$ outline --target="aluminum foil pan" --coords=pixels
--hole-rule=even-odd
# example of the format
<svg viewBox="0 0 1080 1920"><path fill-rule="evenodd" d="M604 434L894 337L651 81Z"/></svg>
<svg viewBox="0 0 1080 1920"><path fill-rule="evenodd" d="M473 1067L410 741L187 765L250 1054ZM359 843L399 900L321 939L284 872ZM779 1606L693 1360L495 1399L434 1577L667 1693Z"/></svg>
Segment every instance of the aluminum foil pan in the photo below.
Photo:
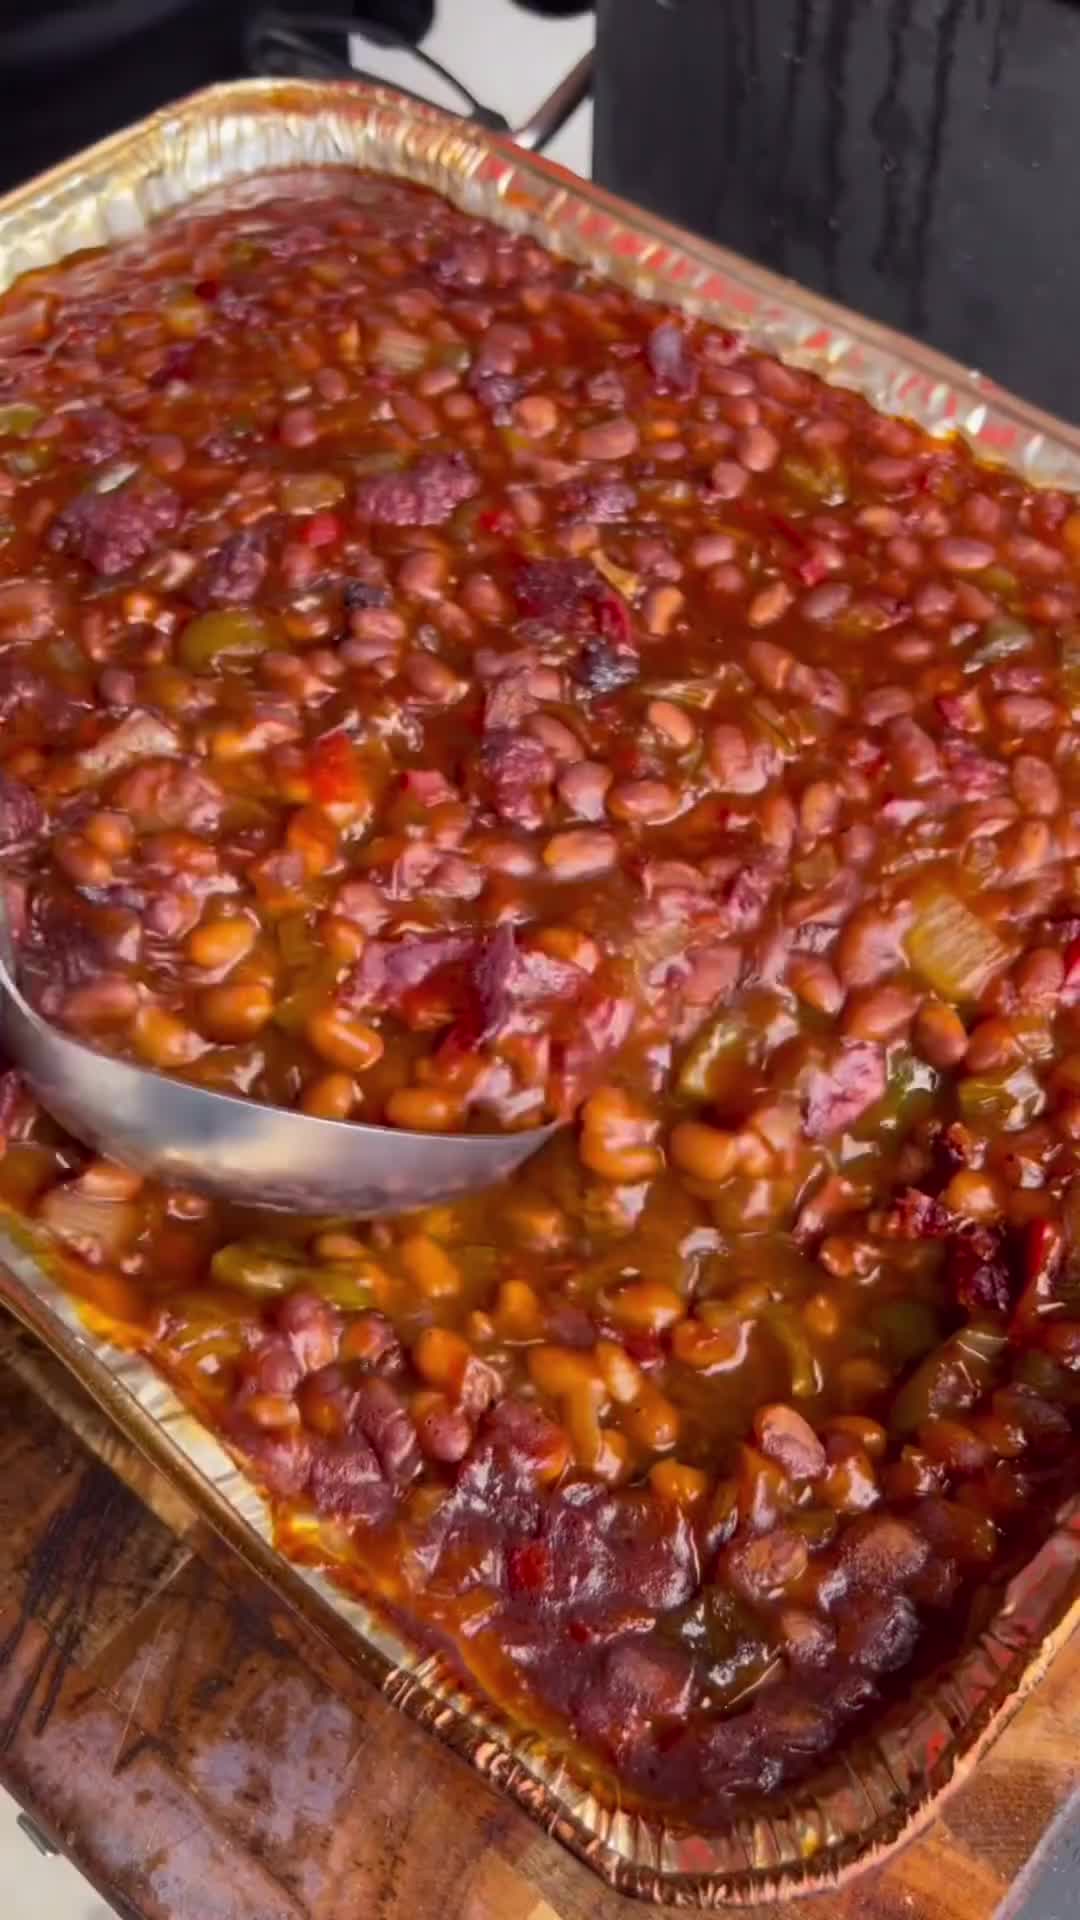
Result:
<svg viewBox="0 0 1080 1920"><path fill-rule="evenodd" d="M716 1909L818 1891L878 1860L925 1821L1037 1681L1080 1618L1080 1501L1059 1513L1047 1542L1005 1591L993 1620L950 1666L798 1787L742 1808L718 1832L700 1833L600 1798L575 1779L564 1754L471 1695L442 1659L410 1645L397 1629L322 1573L292 1565L276 1551L268 1507L219 1442L195 1421L142 1356L113 1344L108 1326L68 1299L52 1281L45 1252L20 1225L0 1223L0 1299L59 1355L123 1430L252 1565L367 1671L393 1703L430 1727L620 1891L672 1906ZM248 81L208 90L104 142L0 202L0 289L26 271L136 233L153 219L209 193L251 198L259 178L274 169L360 167L432 186L469 211L518 230L635 289L743 331L755 342L941 434L964 433L984 458L1007 463L1033 480L1080 490L1080 434L939 356L628 206L541 158L383 89L335 83Z"/></svg>

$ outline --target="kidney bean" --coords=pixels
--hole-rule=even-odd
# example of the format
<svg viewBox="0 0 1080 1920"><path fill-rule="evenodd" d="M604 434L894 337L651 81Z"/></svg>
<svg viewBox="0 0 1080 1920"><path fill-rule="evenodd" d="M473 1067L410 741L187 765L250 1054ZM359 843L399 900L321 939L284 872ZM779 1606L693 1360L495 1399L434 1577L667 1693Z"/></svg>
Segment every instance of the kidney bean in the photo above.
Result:
<svg viewBox="0 0 1080 1920"><path fill-rule="evenodd" d="M842 1535L840 1549L840 1560L855 1590L880 1593L907 1585L920 1573L926 1562L929 1551L926 1540L913 1526L894 1516L877 1515L858 1520Z"/></svg>
<svg viewBox="0 0 1080 1920"><path fill-rule="evenodd" d="M667 744L678 751L688 751L697 741L697 729L691 716L675 702L661 699L653 699L648 704L645 711L646 720Z"/></svg>
<svg viewBox="0 0 1080 1920"><path fill-rule="evenodd" d="M840 804L840 794L835 784L826 780L820 780L813 783L804 790L799 803L799 825L801 833L810 840L832 832L836 826Z"/></svg>
<svg viewBox="0 0 1080 1920"><path fill-rule="evenodd" d="M985 541L958 535L946 535L935 543L934 556L940 566L948 571L957 573L980 572L991 566L996 558L994 547Z"/></svg>
<svg viewBox="0 0 1080 1920"><path fill-rule="evenodd" d="M794 595L791 588L783 580L775 580L756 594L748 607L746 617L751 628L759 629L773 624L787 612L794 602Z"/></svg>
<svg viewBox="0 0 1080 1920"><path fill-rule="evenodd" d="M320 430L317 416L312 408L305 406L296 406L285 409L278 420L278 432L283 443L290 448L300 449L308 446L318 439Z"/></svg>
<svg viewBox="0 0 1080 1920"><path fill-rule="evenodd" d="M802 597L801 610L803 617L816 623L827 624L835 620L851 600L852 590L845 582L835 582L828 585L815 588Z"/></svg>
<svg viewBox="0 0 1080 1920"><path fill-rule="evenodd" d="M870 484L886 492L900 491L906 488L916 477L918 470L916 460L886 454L877 456L863 465L862 476Z"/></svg>
<svg viewBox="0 0 1080 1920"><path fill-rule="evenodd" d="M1003 696L994 702L994 716L999 727L1018 734L1039 731L1055 726L1059 720L1059 712L1053 702L1033 695L1013 693Z"/></svg>
<svg viewBox="0 0 1080 1920"><path fill-rule="evenodd" d="M604 820L607 794L612 782L610 770L598 763L579 759L560 776L557 785L558 793L564 804L579 817L592 821Z"/></svg>
<svg viewBox="0 0 1080 1920"><path fill-rule="evenodd" d="M93 1031L98 1028L126 1026L138 1009L140 1001L139 989L134 981L115 974L104 976L90 983L73 989L65 995L61 1004L61 1015L65 1024L77 1030Z"/></svg>
<svg viewBox="0 0 1080 1920"><path fill-rule="evenodd" d="M303 1111L315 1117L337 1121L347 1120L357 1105L359 1092L354 1079L346 1072L329 1072L319 1076L305 1087L301 1102Z"/></svg>
<svg viewBox="0 0 1080 1920"><path fill-rule="evenodd" d="M929 582L919 588L913 598L913 608L918 619L926 625L938 626L952 615L956 604L956 590L937 582ZM923 657L930 657L928 651Z"/></svg>
<svg viewBox="0 0 1080 1920"><path fill-rule="evenodd" d="M679 811L681 802L679 790L667 782L649 778L631 781L617 782L608 789L606 800L607 811L616 818L634 823L649 824L670 819Z"/></svg>
<svg viewBox="0 0 1080 1920"><path fill-rule="evenodd" d="M395 415L408 432L418 439L435 437L440 430L438 416L434 410L425 400L407 392L402 392L394 396L393 405Z"/></svg>
<svg viewBox="0 0 1080 1920"><path fill-rule="evenodd" d="M820 1495L826 1506L838 1514L851 1515L864 1512L877 1505L880 1497L873 1466L869 1457L850 1437L833 1435L830 1440L830 1449L842 1446L844 1450L840 1457L832 1459L821 1480Z"/></svg>
<svg viewBox="0 0 1080 1920"><path fill-rule="evenodd" d="M967 1051L968 1037L962 1020L954 1009L938 1001L926 999L919 1008L915 1018L913 1038L916 1049L930 1064L942 1070L955 1066L963 1059Z"/></svg>
<svg viewBox="0 0 1080 1920"><path fill-rule="evenodd" d="M924 784L935 779L940 772L940 761L937 749L927 732L909 717L901 716L889 723L886 732L887 745L895 770L901 778L915 785Z"/></svg>
<svg viewBox="0 0 1080 1920"><path fill-rule="evenodd" d="M445 555L433 550L413 552L406 556L398 571L397 582L401 591L413 596L426 599L438 599L444 590L447 574L447 560Z"/></svg>
<svg viewBox="0 0 1080 1920"><path fill-rule="evenodd" d="M1033 948L1020 958L1013 972L1013 983L1017 997L1024 1005L1054 1007L1065 984L1066 976L1066 961L1058 949L1051 947Z"/></svg>
<svg viewBox="0 0 1080 1920"><path fill-rule="evenodd" d="M427 654L412 654L405 662L404 671L413 689L418 696L439 706L450 706L459 701L467 690L467 685L445 662Z"/></svg>
<svg viewBox="0 0 1080 1920"><path fill-rule="evenodd" d="M754 473L764 473L774 466L780 454L780 444L775 435L765 426L749 424L736 436L735 451L740 464Z"/></svg>
<svg viewBox="0 0 1080 1920"><path fill-rule="evenodd" d="M539 393L527 395L515 402L512 411L513 420L519 431L533 438L543 438L557 430L559 423L559 413L557 405L550 397Z"/></svg>
<svg viewBox="0 0 1080 1920"><path fill-rule="evenodd" d="M478 619L497 621L506 617L507 601L496 581L489 574L473 573L465 576L461 584L462 601L468 612Z"/></svg>
<svg viewBox="0 0 1080 1920"><path fill-rule="evenodd" d="M826 1464L825 1449L808 1421L795 1410L782 1404L770 1404L758 1409L754 1417L754 1431L761 1451L769 1458L775 1459L792 1481L816 1479L824 1471Z"/></svg>
<svg viewBox="0 0 1080 1920"><path fill-rule="evenodd" d="M844 1011L844 1031L855 1039L890 1043L907 1035L918 1006L918 994L900 985L884 984L855 992L849 996Z"/></svg>
<svg viewBox="0 0 1080 1920"><path fill-rule="evenodd" d="M710 485L714 494L721 500L734 500L744 492L750 480L749 468L734 461L720 460L713 465L710 474Z"/></svg>
<svg viewBox="0 0 1080 1920"><path fill-rule="evenodd" d="M874 986L901 963L900 928L895 921L874 908L856 908L840 932L833 959L838 976L846 990Z"/></svg>
<svg viewBox="0 0 1080 1920"><path fill-rule="evenodd" d="M547 750L558 764L571 765L581 762L582 746L578 736L564 723L547 714L537 714L530 717L525 724L525 730Z"/></svg>
<svg viewBox="0 0 1080 1920"><path fill-rule="evenodd" d="M417 1132L453 1132L462 1126L463 1111L461 1102L442 1090L417 1086L396 1088L387 1098L385 1110L386 1118L392 1125Z"/></svg>
<svg viewBox="0 0 1080 1920"><path fill-rule="evenodd" d="M422 1404L414 1407L414 1417L418 1442L423 1453L441 1464L454 1465L464 1458L472 1444L473 1432L468 1417L442 1394L423 1396Z"/></svg>
<svg viewBox="0 0 1080 1920"><path fill-rule="evenodd" d="M313 1049L326 1061L351 1073L367 1071L382 1055L383 1043L377 1031L333 1004L315 1009L306 1023L306 1036Z"/></svg>
<svg viewBox="0 0 1080 1920"><path fill-rule="evenodd" d="M1019 880L1038 872L1053 855L1053 844L1049 827L1042 819L1028 819L1021 822L1002 837L999 847L1001 876L1006 882Z"/></svg>
<svg viewBox="0 0 1080 1920"><path fill-rule="evenodd" d="M684 605L684 595L673 585L651 588L643 603L642 612L644 623L649 633L655 637L665 637L678 617Z"/></svg>
<svg viewBox="0 0 1080 1920"><path fill-rule="evenodd" d="M165 1071L186 1065L199 1055L203 1045L197 1032L183 1020L162 1007L150 1004L139 1008L131 1023L132 1042L138 1056L147 1065Z"/></svg>
<svg viewBox="0 0 1080 1920"><path fill-rule="evenodd" d="M736 544L732 536L725 534L705 534L693 540L688 549L687 558L691 566L697 569L706 570L736 558Z"/></svg>
<svg viewBox="0 0 1080 1920"><path fill-rule="evenodd" d="M961 505L960 518L967 532L991 541L999 531L1003 518L1003 510L1000 503L987 494L975 492L968 495Z"/></svg>
<svg viewBox="0 0 1080 1920"><path fill-rule="evenodd" d="M724 1571L734 1590L752 1606L774 1602L795 1585L806 1570L809 1557L805 1540L791 1529L778 1527L756 1538L736 1542L724 1552Z"/></svg>
<svg viewBox="0 0 1080 1920"><path fill-rule="evenodd" d="M588 460L623 460L636 451L639 440L638 430L633 421L624 417L616 417L580 430L575 436L574 443L575 452L582 458Z"/></svg>
<svg viewBox="0 0 1080 1920"><path fill-rule="evenodd" d="M718 366L709 368L706 383L710 391L737 397L744 397L754 394L756 382L746 367Z"/></svg>
<svg viewBox="0 0 1080 1920"><path fill-rule="evenodd" d="M866 695L861 705L860 716L865 725L871 727L882 726L897 718L910 715L914 709L914 697L910 690L899 686L886 686L875 689Z"/></svg>
<svg viewBox="0 0 1080 1920"><path fill-rule="evenodd" d="M617 845L612 835L598 830L580 828L564 830L552 836L545 845L542 856L545 865L554 876L560 879L574 879L605 871L613 865L617 856Z"/></svg>
<svg viewBox="0 0 1080 1920"><path fill-rule="evenodd" d="M210 1038L227 1043L240 1043L252 1039L266 1024L273 1012L273 997L268 988L256 982L218 985L205 991L197 1004L200 1029Z"/></svg>
<svg viewBox="0 0 1080 1920"><path fill-rule="evenodd" d="M672 1160L681 1170L706 1183L718 1183L728 1178L734 1170L737 1156L736 1139L730 1132L689 1120L681 1122L673 1129L669 1143Z"/></svg>

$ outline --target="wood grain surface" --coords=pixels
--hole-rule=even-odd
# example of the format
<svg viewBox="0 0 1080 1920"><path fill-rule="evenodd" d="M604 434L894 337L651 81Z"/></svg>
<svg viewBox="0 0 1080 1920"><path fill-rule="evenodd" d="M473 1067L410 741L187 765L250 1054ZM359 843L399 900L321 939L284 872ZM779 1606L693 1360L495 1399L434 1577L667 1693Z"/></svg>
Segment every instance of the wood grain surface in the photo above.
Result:
<svg viewBox="0 0 1080 1920"><path fill-rule="evenodd" d="M0 1780L128 1920L630 1920L642 1907L616 1895L428 1734L401 1716L204 1531L189 1508L112 1430L52 1361L9 1323L0 1321ZM1023 1869L1077 1781L1080 1750L1080 1636L1073 1639L968 1782L946 1801L935 1822L885 1866L805 1903L806 1920L986 1920L1012 1912ZM780 1905L752 1909L766 1920L780 1920Z"/></svg>

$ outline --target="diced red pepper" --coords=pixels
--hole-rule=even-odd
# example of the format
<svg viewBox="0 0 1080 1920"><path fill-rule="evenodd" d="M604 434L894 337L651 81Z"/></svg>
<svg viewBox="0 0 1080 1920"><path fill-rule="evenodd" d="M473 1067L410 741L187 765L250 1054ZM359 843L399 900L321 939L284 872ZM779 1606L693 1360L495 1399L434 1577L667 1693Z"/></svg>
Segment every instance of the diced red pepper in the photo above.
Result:
<svg viewBox="0 0 1080 1920"><path fill-rule="evenodd" d="M313 799L320 805L327 806L353 801L364 791L364 781L362 767L352 741L345 732L338 730L325 735L314 744L308 757L308 771Z"/></svg>
<svg viewBox="0 0 1080 1920"><path fill-rule="evenodd" d="M820 553L810 553L796 564L795 571L802 583L808 587L813 587L822 582L827 576L829 569Z"/></svg>
<svg viewBox="0 0 1080 1920"><path fill-rule="evenodd" d="M338 516L330 511L321 511L314 514L306 521L300 537L308 547L319 548L335 544L342 537L342 525Z"/></svg>
<svg viewBox="0 0 1080 1920"><path fill-rule="evenodd" d="M1064 1233L1060 1223L1047 1219L1036 1219L1029 1223L1024 1246L1024 1289L1017 1304L1010 1327L1010 1337L1021 1340L1030 1339L1056 1303L1058 1277L1065 1249Z"/></svg>
<svg viewBox="0 0 1080 1920"><path fill-rule="evenodd" d="M509 536L519 529L516 517L509 508L503 506L485 510L477 515L476 526L480 532Z"/></svg>
<svg viewBox="0 0 1080 1920"><path fill-rule="evenodd" d="M629 609L623 599L616 593L612 592L598 596L596 603L596 622L602 636L616 644L628 642L632 633L632 623Z"/></svg>
<svg viewBox="0 0 1080 1920"><path fill-rule="evenodd" d="M512 1592L537 1593L551 1580L551 1556L547 1545L538 1540L511 1549L507 1556L507 1581Z"/></svg>

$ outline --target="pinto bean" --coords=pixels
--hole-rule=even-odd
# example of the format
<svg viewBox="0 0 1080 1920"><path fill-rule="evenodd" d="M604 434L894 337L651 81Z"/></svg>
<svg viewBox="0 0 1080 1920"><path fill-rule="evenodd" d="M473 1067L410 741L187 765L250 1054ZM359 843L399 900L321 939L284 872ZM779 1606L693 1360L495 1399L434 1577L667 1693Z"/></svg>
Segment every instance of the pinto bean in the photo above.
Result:
<svg viewBox="0 0 1080 1920"><path fill-rule="evenodd" d="M780 444L775 435L765 426L751 424L746 426L736 437L735 450L739 462L753 473L764 473L774 466L780 454Z"/></svg>
<svg viewBox="0 0 1080 1920"><path fill-rule="evenodd" d="M794 602L794 593L786 582L778 579L760 590L754 597L747 610L747 622L752 628L759 629L773 624L785 614Z"/></svg>
<svg viewBox="0 0 1080 1920"><path fill-rule="evenodd" d="M575 450L581 458L588 460L623 460L635 452L639 441L638 429L630 419L617 417L580 430L575 437Z"/></svg>
<svg viewBox="0 0 1080 1920"><path fill-rule="evenodd" d="M925 1000L916 1014L913 1037L916 1050L933 1066L945 1070L956 1065L964 1058L968 1043L967 1033L959 1014L952 1008L939 1001Z"/></svg>
<svg viewBox="0 0 1080 1920"><path fill-rule="evenodd" d="M613 865L617 856L617 845L613 836L602 831L581 828L564 830L552 836L543 848L543 860L550 873L557 879L572 880L605 871Z"/></svg>

